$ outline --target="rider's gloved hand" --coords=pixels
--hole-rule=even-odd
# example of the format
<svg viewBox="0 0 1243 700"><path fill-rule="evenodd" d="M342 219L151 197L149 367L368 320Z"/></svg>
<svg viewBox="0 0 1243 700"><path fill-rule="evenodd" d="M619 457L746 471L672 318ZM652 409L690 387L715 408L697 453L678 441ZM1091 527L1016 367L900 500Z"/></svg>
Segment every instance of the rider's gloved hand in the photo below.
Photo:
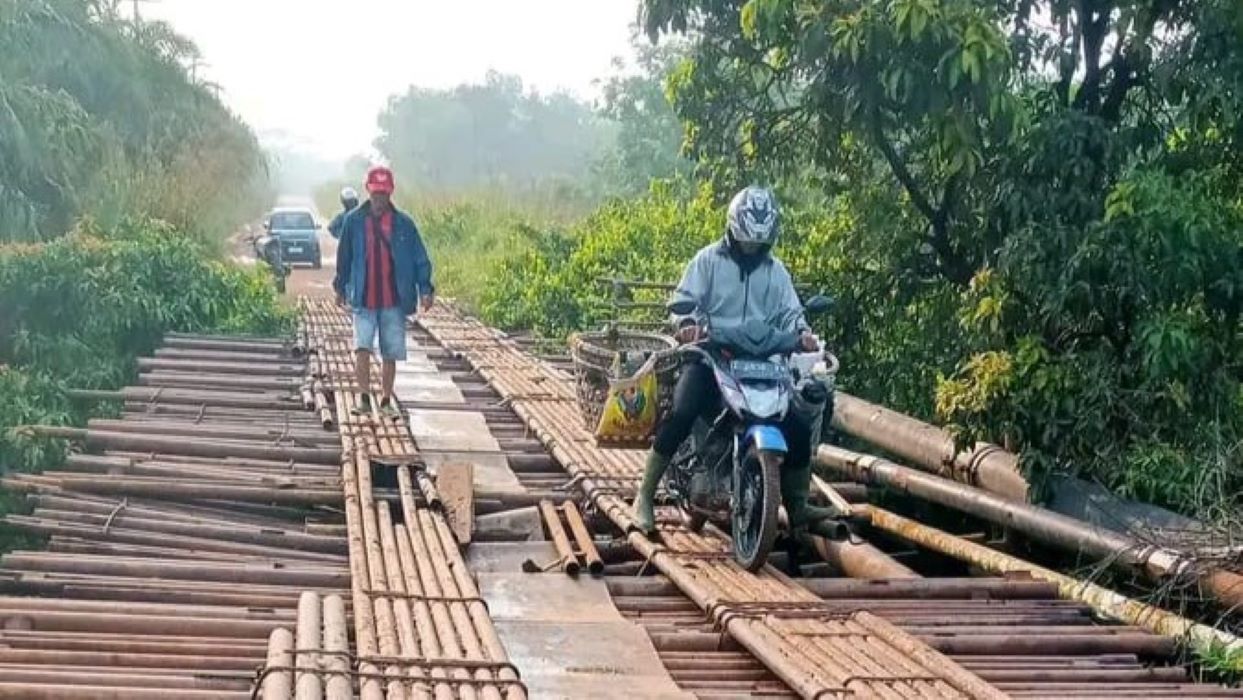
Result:
<svg viewBox="0 0 1243 700"><path fill-rule="evenodd" d="M819 341L815 335L810 331L805 331L801 334L800 341L800 345L803 350L807 352L813 352L819 349Z"/></svg>
<svg viewBox="0 0 1243 700"><path fill-rule="evenodd" d="M691 323L680 327L675 336L678 341L684 344L698 341L701 335L701 330L697 324Z"/></svg>

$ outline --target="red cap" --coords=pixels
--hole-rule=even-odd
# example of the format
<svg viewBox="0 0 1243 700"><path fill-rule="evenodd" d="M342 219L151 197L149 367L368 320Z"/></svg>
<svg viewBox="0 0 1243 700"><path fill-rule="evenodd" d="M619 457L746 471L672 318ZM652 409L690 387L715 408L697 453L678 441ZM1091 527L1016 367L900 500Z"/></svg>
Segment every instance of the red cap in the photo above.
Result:
<svg viewBox="0 0 1243 700"><path fill-rule="evenodd" d="M382 166L374 166L367 172L366 188L369 193L384 193L391 194L394 189L394 180L392 172L389 168Z"/></svg>

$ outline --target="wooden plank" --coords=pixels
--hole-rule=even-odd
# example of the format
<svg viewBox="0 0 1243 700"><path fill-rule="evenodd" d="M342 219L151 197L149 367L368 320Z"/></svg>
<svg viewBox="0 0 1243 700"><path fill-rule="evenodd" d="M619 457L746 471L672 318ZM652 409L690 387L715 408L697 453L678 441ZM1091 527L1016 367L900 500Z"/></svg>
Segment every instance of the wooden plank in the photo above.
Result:
<svg viewBox="0 0 1243 700"><path fill-rule="evenodd" d="M474 465L468 462L455 462L442 465L437 472L436 487L444 504L451 529L459 544L464 545L471 542L474 517Z"/></svg>

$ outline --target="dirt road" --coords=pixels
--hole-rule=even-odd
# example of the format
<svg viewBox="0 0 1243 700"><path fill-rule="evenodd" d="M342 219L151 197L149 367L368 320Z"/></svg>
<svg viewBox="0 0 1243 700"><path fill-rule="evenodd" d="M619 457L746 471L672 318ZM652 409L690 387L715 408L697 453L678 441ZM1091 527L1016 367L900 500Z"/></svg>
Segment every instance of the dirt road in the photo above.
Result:
<svg viewBox="0 0 1243 700"><path fill-rule="evenodd" d="M322 253L323 265L321 269L316 270L305 264L294 264L291 277L286 282L286 296L292 300L304 295L312 297L333 297L332 284L336 269L337 243L324 227L318 233ZM244 230L234 235L231 246L233 260L244 265L253 265L257 263L248 232ZM317 220L326 223L332 218L320 214L310 198L291 196L283 196L278 199L278 206L297 206L309 208L314 214ZM252 231L260 231L262 227L261 221L250 225Z"/></svg>

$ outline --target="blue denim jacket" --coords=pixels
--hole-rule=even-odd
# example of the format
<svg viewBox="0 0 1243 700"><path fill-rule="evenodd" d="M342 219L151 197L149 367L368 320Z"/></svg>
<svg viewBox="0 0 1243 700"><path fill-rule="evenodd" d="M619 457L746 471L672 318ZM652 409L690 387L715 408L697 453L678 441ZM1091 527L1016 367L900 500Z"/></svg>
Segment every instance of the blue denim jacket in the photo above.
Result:
<svg viewBox="0 0 1243 700"><path fill-rule="evenodd" d="M392 239L393 269L399 305L407 315L415 312L420 295L434 295L432 280L432 265L415 223L410 216L393 208ZM370 202L365 202L345 216L338 245L336 274L333 282L334 290L341 295L355 308L363 308L367 274L366 253L366 219L370 214Z"/></svg>

